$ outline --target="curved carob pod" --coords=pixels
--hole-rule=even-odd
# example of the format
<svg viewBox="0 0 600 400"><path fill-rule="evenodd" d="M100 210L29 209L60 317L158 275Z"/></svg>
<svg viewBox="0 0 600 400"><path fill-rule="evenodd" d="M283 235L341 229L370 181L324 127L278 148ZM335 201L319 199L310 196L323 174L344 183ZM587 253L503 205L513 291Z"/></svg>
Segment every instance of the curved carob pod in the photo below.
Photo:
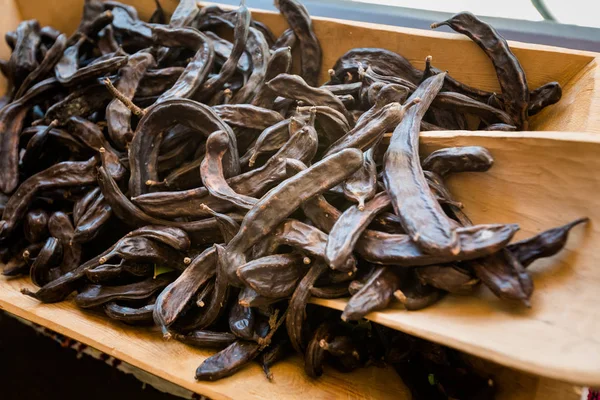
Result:
<svg viewBox="0 0 600 400"><path fill-rule="evenodd" d="M375 271L360 290L352 296L346 305L342 314L342 320L358 320L362 318L367 314L371 312L381 310L387 307L394 296L394 292L399 288L401 282L401 278L398 272L392 266L382 266Z"/></svg>
<svg viewBox="0 0 600 400"><path fill-rule="evenodd" d="M97 164L96 159L92 158L87 161L75 162L70 161L59 163L31 177L22 183L6 204L0 224L0 237L7 237L14 229L17 224L24 215L37 193L43 190L65 187L88 185L96 182L95 168Z"/></svg>
<svg viewBox="0 0 600 400"><path fill-rule="evenodd" d="M550 229L542 232L530 238L509 244L506 249L514 255L525 268L535 261L540 258L550 257L558 253L565 246L570 230L576 226L582 224L589 222L589 218L586 217L577 219L562 226Z"/></svg>
<svg viewBox="0 0 600 400"><path fill-rule="evenodd" d="M464 147L456 147L437 150L428 155L421 163L423 169L437 174L443 177L449 173L468 172L484 172L490 169L493 164L493 158L487 149L479 146L468 146Z"/></svg>
<svg viewBox="0 0 600 400"><path fill-rule="evenodd" d="M147 52L141 51L129 57L127 64L119 70L120 78L115 87L120 93L128 99L132 100L140 83L144 76L148 68L154 67L155 62L154 57ZM106 108L106 119L108 128L108 132L111 139L119 149L124 150L133 137L133 132L131 126L131 111L120 99L113 99Z"/></svg>
<svg viewBox="0 0 600 400"><path fill-rule="evenodd" d="M297 40L298 40L301 54L301 76L310 86L317 86L322 62L322 53L319 41L314 32L312 26L312 22L308 13L304 5L297 0L277 0L275 4L287 21L290 27L293 31Z"/></svg>
<svg viewBox="0 0 600 400"><path fill-rule="evenodd" d="M262 238L274 229L306 200L325 191L341 182L358 169L362 164L362 152L354 149L345 149L316 163L310 167L286 180L267 193L245 216L238 234L231 241L226 248L227 260L227 273L230 283L235 284L240 281L234 273L240 265L245 263L243 253L249 249Z"/></svg>
<svg viewBox="0 0 600 400"><path fill-rule="evenodd" d="M163 332L167 332L167 327L173 324L182 313L197 291L211 279L215 276L217 265L217 257L215 247L210 247L192 260L192 261L179 277L165 288L157 298L154 313L154 320L157 325L163 329Z"/></svg>
<svg viewBox="0 0 600 400"><path fill-rule="evenodd" d="M335 270L340 270L347 261L348 257L351 257L353 249L361 234L375 217L378 213L391 206L391 201L389 196L384 191L378 194L361 209L360 205L355 205L350 207L339 217L329 233L325 255L325 259L330 267Z"/></svg>
<svg viewBox="0 0 600 400"><path fill-rule="evenodd" d="M445 21L430 25L434 29L445 24L452 29L467 36L477 44L486 54L494 64L502 92L504 107L518 129L527 130L528 124L528 111L530 96L525 73L519 62L510 49L505 39L490 25L480 20L471 13L467 12L462 12Z"/></svg>
<svg viewBox="0 0 600 400"><path fill-rule="evenodd" d="M215 131L208 137L206 145L206 155L200 167L200 174L204 185L210 194L214 197L229 203L234 206L244 209L251 209L258 200L252 197L238 194L228 185L224 175L222 161L225 154L230 149L229 139L228 135L223 131Z"/></svg>
<svg viewBox="0 0 600 400"><path fill-rule="evenodd" d="M231 55L234 48L234 44L211 31L203 31L213 42L216 59L219 64L223 64ZM239 73L246 77L248 77L251 71L252 67L249 55L245 52L242 52L242 54L239 58L237 64L235 73Z"/></svg>
<svg viewBox="0 0 600 400"><path fill-rule="evenodd" d="M297 352L303 354L306 345L303 333L304 322L306 318L306 305L310 296L310 289L321 275L327 271L327 265L319 261L313 264L307 273L300 282L294 292L288 306L288 314L286 320L286 329L292 345Z"/></svg>
<svg viewBox="0 0 600 400"><path fill-rule="evenodd" d="M281 73L279 75L267 82L268 87L280 96L291 99L304 102L309 105L316 106L328 106L343 114L347 120L352 120L346 108L340 99L328 90L310 86L300 76Z"/></svg>
<svg viewBox="0 0 600 400"><path fill-rule="evenodd" d="M208 78L196 92L195 97L198 100L208 99L222 87L232 76L235 72L239 61L244 52L248 37L251 18L252 17L243 0L236 12L236 21L234 31L234 44L229 56L222 66L218 73L212 77Z"/></svg>
<svg viewBox="0 0 600 400"><path fill-rule="evenodd" d="M19 163L19 134L21 131L28 111L33 106L33 102L42 100L50 94L50 92L58 88L59 85L55 78L49 78L34 85L19 99L7 105L0 110L0 130L2 134L0 137L0 191L4 193L12 193L18 184L19 172L18 161Z"/></svg>
<svg viewBox="0 0 600 400"><path fill-rule="evenodd" d="M138 308L119 305L117 302L109 302L104 305L104 311L107 316L112 319L124 322L128 324L133 324L148 323L152 322L152 315L154 307L154 304L149 304Z"/></svg>
<svg viewBox="0 0 600 400"><path fill-rule="evenodd" d="M237 144L234 134L230 127L221 120L211 108L197 102L186 99L171 99L155 105L150 108L139 122L129 149L129 155L131 174L129 186L130 196L133 197L148 192L147 181L159 181L157 174L156 165L157 160L151 157L151 149L159 145L160 134L162 130L180 123L207 135L217 130L225 131L229 137L229 150L224 157L223 166L225 177L239 175L239 164Z"/></svg>
<svg viewBox="0 0 600 400"><path fill-rule="evenodd" d="M134 300L147 299L159 290L165 287L173 278L172 274L163 274L155 278L152 277L142 281L125 285L117 286L86 285L74 299L76 305L82 308L89 308L99 306L110 302L122 300Z"/></svg>
<svg viewBox="0 0 600 400"><path fill-rule="evenodd" d="M194 56L187 65L173 86L158 97L157 102L158 103L177 98L188 98L192 96L197 89L201 87L208 75L213 65L214 59L214 49L211 40L201 32L191 28L164 28L158 27L152 27L152 34L154 43L160 45L170 47L177 47L182 45L196 52Z"/></svg>
<svg viewBox="0 0 600 400"><path fill-rule="evenodd" d="M266 68L264 82L257 91L251 103L252 105L269 108L274 106L275 99L277 98L277 93L272 90L267 83L278 76L280 74L286 74L290 72L292 61L292 56L291 47L286 46L275 49L272 53Z"/></svg>
<svg viewBox="0 0 600 400"><path fill-rule="evenodd" d="M30 73L36 69L38 65L36 55L37 49L41 40L39 23L35 20L22 21L17 27L14 43L14 48L8 61L7 66L9 73L8 77L14 87L18 88Z"/></svg>
<svg viewBox="0 0 600 400"><path fill-rule="evenodd" d="M458 254L460 250L457 234L445 215L439 204L431 194L421 169L418 150L419 146L418 141L421 120L430 105L442 86L446 74L438 74L426 80L413 94L409 100L418 98L422 101L415 107L408 111L406 116L395 129L385 156L384 167L384 183L387 191L390 195L395 213L401 218L404 228L414 241L426 251L432 254Z"/></svg>
<svg viewBox="0 0 600 400"><path fill-rule="evenodd" d="M60 264L63 254L63 248L60 240L54 237L49 237L35 259L30 270L30 276L33 283L39 287L43 286L53 279L52 278L51 269L58 266Z"/></svg>
<svg viewBox="0 0 600 400"><path fill-rule="evenodd" d="M257 89L264 83L270 56L269 46L263 34L257 29L250 27L246 43L246 50L251 56L253 69L248 79L242 87L235 93L230 102L232 104L248 103L256 94Z"/></svg>
<svg viewBox="0 0 600 400"><path fill-rule="evenodd" d="M558 102L562 96L562 86L557 82L551 82L537 88L530 92L530 96L528 110L528 116L532 116L537 114L543 109Z"/></svg>
<svg viewBox="0 0 600 400"><path fill-rule="evenodd" d="M39 209L32 209L25 215L25 219L23 223L23 233L26 240L30 243L36 243L41 241L45 239L48 234L48 221L49 217L46 211Z"/></svg>
<svg viewBox="0 0 600 400"><path fill-rule="evenodd" d="M203 380L214 381L232 375L251 361L259 354L261 345L255 342L251 341L238 340L216 354L206 359L196 370L195 379L203 381Z"/></svg>
<svg viewBox="0 0 600 400"><path fill-rule="evenodd" d="M63 274L76 268L80 265L82 257L82 246L74 241L75 231L69 216L66 213L58 211L51 215L48 221L48 229L51 236L59 239L62 245L63 252L62 261L60 265L60 269Z"/></svg>
<svg viewBox="0 0 600 400"><path fill-rule="evenodd" d="M15 94L14 99L18 99L22 97L30 87L34 84L41 78L45 77L55 66L62 56L66 46L67 38L65 34L60 34L54 41L53 45L48 50L45 56L36 69L29 73L23 81Z"/></svg>

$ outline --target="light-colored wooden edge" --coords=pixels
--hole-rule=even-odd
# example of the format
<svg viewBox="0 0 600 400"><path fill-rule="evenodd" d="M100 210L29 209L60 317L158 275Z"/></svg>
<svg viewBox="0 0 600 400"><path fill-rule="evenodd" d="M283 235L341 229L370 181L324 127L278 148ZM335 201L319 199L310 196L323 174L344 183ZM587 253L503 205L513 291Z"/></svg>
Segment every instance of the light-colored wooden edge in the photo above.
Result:
<svg viewBox="0 0 600 400"><path fill-rule="evenodd" d="M571 234L567 245L570 249L543 261L540 270L533 265L536 288L532 310L508 310L486 290L476 296L467 298L451 296L429 309L417 312L406 312L399 304L383 311L367 314L367 319L495 362L541 376L582 384L600 385L600 362L595 355L600 353L600 343L595 337L600 320L596 319L595 304L583 303L598 291L594 285L600 273L594 273L594 265L588 257L594 252L593 242L598 236L594 217L598 198L589 197L588 204L578 203L578 209L588 209L589 214L571 210L539 209L537 214L523 215L519 211L509 216L519 215L530 220L510 220L517 223L526 223L529 228L518 234L519 239L559 224L550 225L537 219L547 217L564 222L587 214L593 219L589 226ZM573 177L590 177L588 189L589 195L600 188L596 167L587 163L600 149L600 136L591 133L563 132L471 132L450 131L446 132L422 132L421 143L430 147L457 145L485 145L481 139L505 148L503 156L520 147L531 149L539 147L539 153L534 157L547 157L545 164L536 174L543 173L556 178L558 185L570 175L565 171L552 170L552 160L569 159L580 171L571 171ZM562 302L581 303L574 307L572 316L568 315L569 304L559 311L559 321L544 321L552 314L552 296L559 296ZM481 325L489 324L497 329L496 334L487 331L492 337L473 336L468 330L476 320ZM568 265L575 275L566 282L551 283L553 268L560 270ZM313 299L313 303L341 310L345 307L346 300ZM488 173L474 176L470 183L473 187L495 173L494 168L521 168L503 165L497 162ZM495 222L494 209L479 208L476 212L482 222ZM451 306L478 312L479 318L461 319L459 312L454 313ZM536 337L527 337L527 327L549 335L539 338L542 342L536 347ZM461 190L456 190L455 194L469 212L475 195L471 194L467 200L461 198ZM510 340L531 343L530 351L515 350ZM520 188L524 190L527 170L516 171L514 178L522 180ZM451 188L461 188L461 181L469 179L458 174ZM564 193L564 201L573 207L571 198L582 198L572 193ZM530 196L546 196L550 192L541 187ZM576 250L582 252L579 258L587 260L585 266L577 262ZM587 235L586 248L578 248L578 243ZM581 286L575 293L569 286L578 281ZM564 154L557 153L562 147L571 149ZM506 174L490 180L507 180ZM575 348L578 341L590 346ZM549 343L543 340L556 340L556 347ZM568 320L572 320L572 332L568 327ZM574 149L580 149L580 154L573 153ZM485 192L482 202L488 201ZM530 184L535 188L535 177ZM553 199L560 205L561 198ZM510 187L511 181L505 181L506 185ZM494 342L493 334L500 340ZM583 158L580 162L577 158L578 154ZM587 330L580 326L584 322ZM557 177L558 172L566 173ZM453 334L449 334L451 324Z"/></svg>
<svg viewBox="0 0 600 400"><path fill-rule="evenodd" d="M381 399L410 400L410 393L390 366L386 368L369 367L345 375L327 367L322 377L315 381L309 379L305 376L300 358L295 356L272 367L274 382L267 382L262 370L253 363L232 377L216 382L195 382L193 378L194 368L212 352L208 350L199 350L174 341L163 341L158 329L129 326L112 321L98 313L80 310L70 300L57 304L41 304L19 293L20 288L33 288L28 278L9 280L0 275L0 309L40 325L90 346L154 375L214 400L223 399L290 399L301 398L324 399ZM468 360L481 372L493 377L497 390L496 400L578 400L581 388L568 383L527 374L478 358L472 357Z"/></svg>
<svg viewBox="0 0 600 400"><path fill-rule="evenodd" d="M215 351L201 350L188 346L174 340L164 341L158 329L152 328L135 327L112 321L101 314L78 309L71 300L55 304L42 304L20 293L21 288L34 288L29 279L10 279L0 276L0 309L28 320L86 344L114 357L185 388L213 399L287 399L307 396L316 399L346 398L357 399L410 399L410 393L392 367L380 368L370 367L347 374L340 373L331 368L326 368L326 373L316 381L307 377L303 369L303 361L296 355L272 367L274 382L269 382L260 367L254 361L233 376L216 382L198 382L194 380L194 372L198 365ZM528 381L531 387L538 383Z"/></svg>

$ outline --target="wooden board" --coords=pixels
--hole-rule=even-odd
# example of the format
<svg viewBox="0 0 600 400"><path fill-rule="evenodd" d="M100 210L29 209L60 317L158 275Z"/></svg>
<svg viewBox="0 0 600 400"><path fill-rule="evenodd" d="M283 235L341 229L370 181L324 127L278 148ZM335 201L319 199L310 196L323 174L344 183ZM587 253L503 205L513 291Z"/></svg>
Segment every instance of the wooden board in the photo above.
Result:
<svg viewBox="0 0 600 400"><path fill-rule="evenodd" d="M194 377L195 368L214 352L210 350L199 350L175 341L164 341L159 331L155 329L134 327L111 321L104 316L80 310L70 301L54 304L44 305L19 293L22 287L34 288L28 279L8 279L0 276L0 308L82 342L155 375L195 392L215 399L263 399L267 398L294 399L298 398L329 399L339 396L350 399L410 399L410 393L393 369L370 367L345 375L327 367L326 375L317 380L312 380L305 375L300 357L294 357L273 367L274 383L269 382L258 364L253 363L232 377L215 382L195 382Z"/></svg>
<svg viewBox="0 0 600 400"><path fill-rule="evenodd" d="M381 368L371 367L348 374L342 374L330 368L326 368L325 374L317 380L307 379L302 367L302 361L297 355L272 367L274 382L268 382L259 366L255 364L250 365L232 377L216 382L195 382L193 376L195 369L212 352L192 348L175 341L163 341L157 329L134 327L112 321L101 315L79 309L70 301L54 304L44 305L20 293L21 287L33 288L28 279L8 279L0 275L0 309L34 322L100 350L112 356L192 391L215 399L338 399L380 399L411 400L410 392L403 384L392 368ZM493 376L497 389L497 400L578 400L581 389L571 384L543 378L520 372L481 359L471 358L472 362L480 369Z"/></svg>
<svg viewBox="0 0 600 400"><path fill-rule="evenodd" d="M381 47L401 54L421 69L426 56L431 55L435 67L448 71L454 77L465 83L481 89L499 91L499 85L491 63L481 50L465 36L444 32L447 28L439 30L423 30L327 18L313 17L314 30L320 39L323 52L323 62L321 77L323 82L328 79L327 71L344 52L354 47ZM528 84L532 89L551 81L558 81L563 87L563 98L561 102L533 117L530 122L530 130L589 132L600 133L600 64L597 53L509 41L511 48L527 73ZM41 24L49 24L65 32L71 32L77 27L83 0L60 0L61 7L56 7L56 2L24 0L13 0L23 19L38 18ZM269 26L276 35L288 28L286 21L276 12L252 9L253 17ZM154 2L145 0L127 0L123 2L135 5L141 17L148 18L154 9ZM165 0L161 2L166 10L172 11L178 2L174 0ZM252 1L248 1L248 6L252 8ZM6 28L0 25L2 34ZM8 4L11 0L0 0Z"/></svg>
<svg viewBox="0 0 600 400"><path fill-rule="evenodd" d="M431 308L416 312L406 312L398 306L382 312L369 314L367 318L385 325L459 349L503 364L539 375L583 384L600 385L600 342L600 309L597 305L600 285L600 275L598 247L600 240L600 136L594 134L549 132L498 133L484 132L422 132L422 148L424 155L441 147L479 145L489 149L495 160L494 166L486 173L457 174L449 179L450 188L475 223L519 223L521 228L516 237L523 238L583 216L591 217L592 223L573 230L565 250L552 258L538 261L531 266L535 287L531 309L507 304L497 299L487 290L482 290L477 297L450 296ZM346 303L342 300L315 300L319 304L342 309Z"/></svg>

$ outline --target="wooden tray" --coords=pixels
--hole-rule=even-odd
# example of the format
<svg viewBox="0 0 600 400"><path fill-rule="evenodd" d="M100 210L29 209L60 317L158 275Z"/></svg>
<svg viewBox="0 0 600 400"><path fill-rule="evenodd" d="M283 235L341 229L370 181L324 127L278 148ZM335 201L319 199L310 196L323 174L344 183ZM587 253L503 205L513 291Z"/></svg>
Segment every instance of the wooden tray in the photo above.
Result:
<svg viewBox="0 0 600 400"><path fill-rule="evenodd" d="M465 174L453 178L449 183L475 222L518 222L522 228L520 238L584 215L598 221L600 184L599 136L592 135L600 132L600 70L598 54L552 47L509 42L525 69L531 89L554 79L563 85L564 95L560 103L543 111L532 119L531 128L540 132L525 132L513 134L486 132L460 132L423 134L423 151L454 145L483 145L489 148L496 159L495 167L487 174ZM552 259L532 265L536 287L531 310L515 309L494 299L487 291L482 291L478 298L449 297L433 308L412 314L396 309L369 315L370 319L510 366L541 375L583 384L600 385L600 343L593 335L600 330L599 313L595 307L596 288L600 280L594 246L599 243L600 234L593 222L587 228L574 231L567 249ZM492 66L476 45L459 35L321 18L314 18L314 26L324 49L323 78L338 56L353 47L383 47L402 54L420 68L426 55L432 55L434 65L466 83L488 90L499 90ZM189 352L195 360L185 364L190 373L181 366L165 366L163 353L157 351L159 339L102 323L95 317L81 313L67 303L56 306L36 306L21 296L5 294L25 282L7 282L0 280L0 304L12 312L46 325L104 350L110 347L110 338L114 329L128 339L113 344L111 354L178 383L190 377L198 361L196 353L175 343L160 344L173 349L178 358ZM13 29L20 19L34 18L68 32L75 28L81 11L81 0L62 0L59 8L55 2L22 0L1 0L0 31ZM278 14L253 10L255 18L267 24L278 34L287 26ZM148 17L153 7L152 1L125 1L135 5L143 17ZM126 346L131 343L129 335L138 337L139 347L155 349L130 353ZM315 303L341 309L345 302L319 300ZM375 386L380 373L378 369L374 376L361 380ZM162 1L166 9L174 9L176 0ZM209 391L228 382L207 385L206 394L211 395ZM2 41L0 56L6 58L8 50ZM82 340L80 327L91 326ZM295 382L306 380L299 374L289 379ZM354 387L344 381L337 389ZM287 386L280 394L289 396L291 392ZM149 341L147 347L140 338L147 336ZM186 385L203 385L187 381Z"/></svg>
<svg viewBox="0 0 600 400"><path fill-rule="evenodd" d="M312 380L304 374L301 358L295 356L272 367L274 381L269 383L260 367L253 363L231 377L215 382L196 382L193 377L195 369L203 360L213 353L209 350L199 350L175 341L164 341L157 329L134 327L112 321L102 315L80 310L70 301L54 304L44 305L20 293L20 288L33 286L27 279L9 279L0 275L0 308L86 344L153 374L214 400L221 399L357 399L378 399L411 400L410 393L393 369L372 367L361 369L349 374L343 374L327 367L325 373L319 380ZM573 385L520 372L480 359L472 358L479 368L493 376L498 389L497 400L578 400L582 388Z"/></svg>

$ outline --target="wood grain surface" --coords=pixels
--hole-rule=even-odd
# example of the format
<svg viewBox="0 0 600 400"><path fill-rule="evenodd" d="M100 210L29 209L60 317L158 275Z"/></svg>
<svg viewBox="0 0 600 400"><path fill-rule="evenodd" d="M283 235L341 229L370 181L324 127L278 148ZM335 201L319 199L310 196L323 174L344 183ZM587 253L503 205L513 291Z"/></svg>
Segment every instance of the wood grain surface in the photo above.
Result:
<svg viewBox="0 0 600 400"><path fill-rule="evenodd" d="M10 279L0 276L0 308L82 342L155 375L213 399L330 399L334 398L355 399L410 399L410 393L393 369L372 367L361 369L349 374L343 374L326 367L326 372L319 380L312 380L305 375L301 358L295 356L272 367L274 382L269 382L258 364L252 363L232 377L215 382L195 382L193 373L203 360L212 355L214 351L196 349L176 341L164 341L158 329L134 327L111 321L107 317L78 309L70 300L55 304L42 304L20 293L22 287L35 288L28 279Z"/></svg>
<svg viewBox="0 0 600 400"><path fill-rule="evenodd" d="M98 349L112 356L192 391L215 399L299 399L382 399L411 400L410 392L391 367L385 368L369 367L346 375L326 367L325 374L317 380L311 380L304 374L301 358L295 356L272 367L274 382L267 381L260 366L253 363L231 377L215 382L196 382L193 378L195 368L206 358L213 353L209 350L201 350L173 341L164 341L158 329L134 327L110 320L103 315L78 309L70 300L56 304L42 304L20 293L21 287L34 288L28 278L10 279L0 275L0 308ZM476 357L469 357L470 362L479 370L493 376L497 391L496 400L577 400L581 389L571 384L525 373Z"/></svg>
<svg viewBox="0 0 600 400"><path fill-rule="evenodd" d="M406 312L399 306L367 315L367 319L419 336L516 368L543 376L584 384L600 385L600 357L592 356L600 354L600 309L597 305L600 282L598 246L600 242L600 135L584 133L537 132L504 133L503 132L452 132L421 133L423 155L443 147L477 145L487 147L496 161L488 172L457 174L449 178L449 186L475 223L519 223L521 228L515 238L520 239L584 216L591 217L591 223L573 230L565 249L553 257L535 262L531 267L535 288L530 309L500 301L487 290L481 290L476 297L449 296L433 307L417 312ZM318 304L343 309L345 300L316 300Z"/></svg>

